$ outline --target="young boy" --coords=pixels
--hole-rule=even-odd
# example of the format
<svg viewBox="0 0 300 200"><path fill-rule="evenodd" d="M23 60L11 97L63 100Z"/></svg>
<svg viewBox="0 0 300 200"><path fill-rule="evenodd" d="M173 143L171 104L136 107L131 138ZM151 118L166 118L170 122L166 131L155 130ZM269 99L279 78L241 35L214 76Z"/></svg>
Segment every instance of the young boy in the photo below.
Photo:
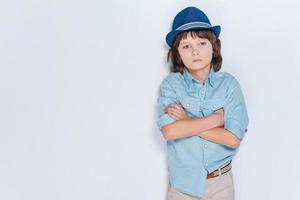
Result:
<svg viewBox="0 0 300 200"><path fill-rule="evenodd" d="M166 41L170 48L167 59L172 61L171 73L162 81L158 100L159 108L158 126L167 142L169 178L168 200L192 199L203 199L212 200L216 199L229 200L234 200L234 188L231 167L231 161L236 153L248 126L248 116L245 101L238 81L231 74L224 72L218 72L221 68L222 63L221 48L221 43L218 38L221 30L221 26L212 26L204 12L194 7L188 7L179 12L174 18L172 30L166 37Z"/></svg>

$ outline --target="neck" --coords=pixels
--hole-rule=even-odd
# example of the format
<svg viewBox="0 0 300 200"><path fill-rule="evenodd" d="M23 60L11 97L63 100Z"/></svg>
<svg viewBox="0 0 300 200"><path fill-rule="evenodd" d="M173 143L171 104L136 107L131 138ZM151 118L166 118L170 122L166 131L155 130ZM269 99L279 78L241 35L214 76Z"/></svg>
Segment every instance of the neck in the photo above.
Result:
<svg viewBox="0 0 300 200"><path fill-rule="evenodd" d="M211 67L210 65L208 66L198 70L192 70L188 69L188 70L192 76L196 79L201 83L204 84L205 81L208 76L208 75L210 71Z"/></svg>

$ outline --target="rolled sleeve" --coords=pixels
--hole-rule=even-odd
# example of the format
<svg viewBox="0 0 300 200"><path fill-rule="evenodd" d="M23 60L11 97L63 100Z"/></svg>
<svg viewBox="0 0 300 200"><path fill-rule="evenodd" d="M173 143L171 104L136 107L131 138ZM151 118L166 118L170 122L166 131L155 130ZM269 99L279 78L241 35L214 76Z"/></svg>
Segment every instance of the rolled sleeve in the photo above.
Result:
<svg viewBox="0 0 300 200"><path fill-rule="evenodd" d="M172 87L167 79L164 79L160 87L160 93L158 99L157 97L158 108L158 112L159 114L157 124L160 130L165 125L175 122L176 120L172 118L166 113L165 114L164 110L168 105L176 102L176 93Z"/></svg>
<svg viewBox="0 0 300 200"><path fill-rule="evenodd" d="M247 127L249 123L249 120L246 106L245 102L244 97L239 84L235 78L232 85L231 83L231 88L234 88L229 90L228 99L228 103L225 105L224 110L224 128L226 129L237 136L241 141L247 131Z"/></svg>

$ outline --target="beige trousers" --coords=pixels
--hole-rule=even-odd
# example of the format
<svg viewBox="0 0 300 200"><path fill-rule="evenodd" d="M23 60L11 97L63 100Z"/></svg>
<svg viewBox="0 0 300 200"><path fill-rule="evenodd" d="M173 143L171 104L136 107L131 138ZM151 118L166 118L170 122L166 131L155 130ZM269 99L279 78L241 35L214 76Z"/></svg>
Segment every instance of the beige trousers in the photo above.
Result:
<svg viewBox="0 0 300 200"><path fill-rule="evenodd" d="M202 198L196 197L183 193L180 192L169 186L167 196L167 200L234 200L234 188L232 171L230 169L230 171L220 176L209 179L206 180L205 192L203 197Z"/></svg>

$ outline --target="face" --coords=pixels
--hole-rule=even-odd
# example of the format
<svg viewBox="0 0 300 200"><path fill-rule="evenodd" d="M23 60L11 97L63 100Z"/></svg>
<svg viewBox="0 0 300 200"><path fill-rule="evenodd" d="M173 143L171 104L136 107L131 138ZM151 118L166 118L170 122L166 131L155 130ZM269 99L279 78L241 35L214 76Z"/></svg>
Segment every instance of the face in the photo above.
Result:
<svg viewBox="0 0 300 200"><path fill-rule="evenodd" d="M183 63L190 72L196 72L205 71L209 70L211 66L211 62L213 53L213 49L212 45L208 39L204 38L199 38L197 37L193 38L190 33L188 33L187 38L181 40L178 47L178 51Z"/></svg>

